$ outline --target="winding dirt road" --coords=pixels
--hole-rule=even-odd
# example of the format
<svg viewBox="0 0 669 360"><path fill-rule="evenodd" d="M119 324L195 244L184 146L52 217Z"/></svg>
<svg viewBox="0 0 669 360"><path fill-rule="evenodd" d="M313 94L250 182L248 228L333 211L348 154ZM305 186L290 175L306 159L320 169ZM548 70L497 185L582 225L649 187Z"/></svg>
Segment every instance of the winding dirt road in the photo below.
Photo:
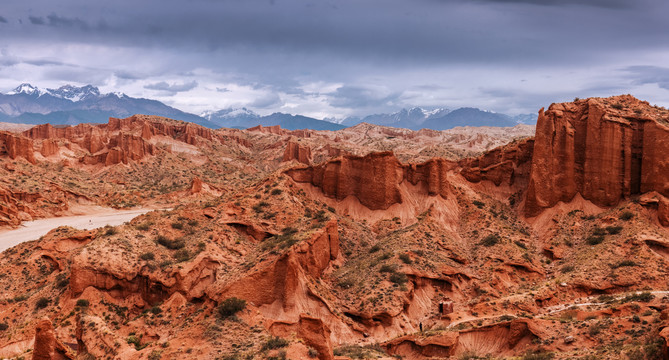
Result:
<svg viewBox="0 0 669 360"><path fill-rule="evenodd" d="M35 220L22 223L21 227L11 230L0 230L0 252L17 245L23 242L37 239L46 234L51 230L60 226L69 226L80 229L92 229L108 225L113 226L122 224L142 214L152 211L157 209L143 209L123 210L116 210L110 209L101 211L97 211L88 215L79 215L51 218Z"/></svg>

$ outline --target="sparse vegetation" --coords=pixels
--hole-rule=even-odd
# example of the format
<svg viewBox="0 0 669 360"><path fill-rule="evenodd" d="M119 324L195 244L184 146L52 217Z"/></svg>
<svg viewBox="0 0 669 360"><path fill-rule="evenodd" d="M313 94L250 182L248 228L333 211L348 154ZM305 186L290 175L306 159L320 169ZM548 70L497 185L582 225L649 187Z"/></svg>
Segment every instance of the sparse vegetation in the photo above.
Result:
<svg viewBox="0 0 669 360"><path fill-rule="evenodd" d="M76 306L84 308L89 307L89 300L85 299L78 299L76 303Z"/></svg>
<svg viewBox="0 0 669 360"><path fill-rule="evenodd" d="M500 234L495 233L493 234L488 235L481 240L480 244L487 247L490 247L500 243L501 239L499 235Z"/></svg>
<svg viewBox="0 0 669 360"><path fill-rule="evenodd" d="M619 234L623 229L623 227L621 226L607 226L606 229L607 232L612 235Z"/></svg>
<svg viewBox="0 0 669 360"><path fill-rule="evenodd" d="M635 262L631 260L624 260L617 263L612 266L613 268L628 267L638 266L639 265Z"/></svg>
<svg viewBox="0 0 669 360"><path fill-rule="evenodd" d="M51 302L51 300L45 297L42 297L38 299L35 305L35 309L42 309L48 306Z"/></svg>
<svg viewBox="0 0 669 360"><path fill-rule="evenodd" d="M140 255L140 259L147 261L150 261L155 259L155 254L152 252L145 252L147 253L143 253Z"/></svg>
<svg viewBox="0 0 669 360"><path fill-rule="evenodd" d="M166 237L162 235L159 235L156 240L157 243L169 249L174 250L181 249L185 246L185 242L181 239L175 239L173 240Z"/></svg>
<svg viewBox="0 0 669 360"><path fill-rule="evenodd" d="M411 264L412 262L412 261L409 255L405 253L399 255L399 259L404 263L407 264Z"/></svg>
<svg viewBox="0 0 669 360"><path fill-rule="evenodd" d="M586 243L589 245L593 245L592 246L600 244L605 240L605 237L602 235L591 235L586 239Z"/></svg>
<svg viewBox="0 0 669 360"><path fill-rule="evenodd" d="M239 312L245 309L246 305L246 301L235 297L225 299L218 307L217 310L220 318L224 319L233 316Z"/></svg>
<svg viewBox="0 0 669 360"><path fill-rule="evenodd" d="M632 219L635 215L633 212L629 211L624 211L619 215L619 219L623 220L624 221L628 221Z"/></svg>
<svg viewBox="0 0 669 360"><path fill-rule="evenodd" d="M262 346L262 350L264 351L268 350L277 349L285 347L289 345L289 341L285 339L278 337L271 337L265 341Z"/></svg>

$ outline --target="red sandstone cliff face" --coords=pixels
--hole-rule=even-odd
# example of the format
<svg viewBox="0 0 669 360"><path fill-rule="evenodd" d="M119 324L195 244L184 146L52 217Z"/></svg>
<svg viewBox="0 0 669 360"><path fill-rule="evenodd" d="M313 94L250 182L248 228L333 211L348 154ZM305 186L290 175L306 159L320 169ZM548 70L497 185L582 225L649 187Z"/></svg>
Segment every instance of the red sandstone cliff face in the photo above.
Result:
<svg viewBox="0 0 669 360"><path fill-rule="evenodd" d="M22 157L31 163L35 164L36 162L34 155L33 143L31 139L12 133L4 131L0 131L0 155L5 151L11 159L15 159L18 157Z"/></svg>
<svg viewBox="0 0 669 360"><path fill-rule="evenodd" d="M281 162L285 162L295 160L301 163L309 165L312 159L311 148L307 146L303 146L296 142L290 141L287 145Z"/></svg>
<svg viewBox="0 0 669 360"><path fill-rule="evenodd" d="M669 197L669 159L666 155L669 150L669 131L668 122L669 114L629 95L624 95L603 99L595 98L551 105L548 110L539 112L529 184L526 195L525 213L528 217L538 215L543 209L554 206L559 201L569 202L576 194L601 206L612 206L622 199L633 194L655 191Z"/></svg>
<svg viewBox="0 0 669 360"><path fill-rule="evenodd" d="M504 183L510 185L517 185L521 187L525 186L529 177L531 163L534 144L534 139L525 139L489 151L478 157L461 160L459 164L462 168L461 173L469 182L479 182L483 180L487 180L491 181L498 186Z"/></svg>
<svg viewBox="0 0 669 360"><path fill-rule="evenodd" d="M442 159L434 159L421 164L402 165L391 152L370 153L364 157L349 155L331 160L326 163L312 167L291 169L285 172L295 181L301 183L309 183L321 189L326 196L339 200L343 200L349 196L355 196L361 204L372 210L381 210L386 209L394 204L402 203L402 197L398 186L405 180L414 185L422 185L430 195L440 195L446 198L450 187L445 174L455 168L455 163Z"/></svg>
<svg viewBox="0 0 669 360"><path fill-rule="evenodd" d="M49 124L38 125L24 132L25 138L8 133L4 137L0 133L0 140L7 138L5 148L12 159L21 156L34 163L32 140L41 141L41 147L40 152L46 157L59 154L58 139L64 140L65 144L75 144L89 153L79 158L80 162L89 165L102 164L106 166L140 160L147 156L156 154L159 150L149 141L155 136L165 136L195 146L200 146L203 141L223 140L213 130L189 123L183 123L162 118L143 115L135 115L125 119L111 118L108 123L99 125L81 124L75 126L55 127Z"/></svg>

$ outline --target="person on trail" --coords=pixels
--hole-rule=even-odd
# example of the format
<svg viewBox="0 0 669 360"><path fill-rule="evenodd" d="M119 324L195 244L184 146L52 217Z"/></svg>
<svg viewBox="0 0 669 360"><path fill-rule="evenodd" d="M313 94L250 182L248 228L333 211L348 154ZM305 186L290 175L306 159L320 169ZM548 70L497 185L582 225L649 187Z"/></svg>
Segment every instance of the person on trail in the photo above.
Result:
<svg viewBox="0 0 669 360"><path fill-rule="evenodd" d="M423 330L423 326L422 322L419 322L419 327L421 333Z"/></svg>

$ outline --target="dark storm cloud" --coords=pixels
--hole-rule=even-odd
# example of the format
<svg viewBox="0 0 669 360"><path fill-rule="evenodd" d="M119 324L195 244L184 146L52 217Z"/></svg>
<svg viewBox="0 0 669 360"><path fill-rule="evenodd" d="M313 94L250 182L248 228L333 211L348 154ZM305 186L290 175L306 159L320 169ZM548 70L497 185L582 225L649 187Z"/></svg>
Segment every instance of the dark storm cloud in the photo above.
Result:
<svg viewBox="0 0 669 360"><path fill-rule="evenodd" d="M178 84L169 84L163 81L157 83L145 85L144 88L152 90L165 91L165 92L174 93L183 92L191 90L197 87L198 83L194 81L188 83Z"/></svg>
<svg viewBox="0 0 669 360"><path fill-rule="evenodd" d="M593 69L576 80L593 81L590 87L625 91L626 87L656 84L664 90L666 80L653 81L660 69L634 68L641 65L658 67L669 51L669 28L666 24L669 2L665 0L358 0L190 0L119 0L101 3L82 0L33 0L28 7L23 0L3 1L3 18L18 19L2 26L2 40L19 55L30 45L39 52L53 51L43 56L50 61L32 66L63 68L57 62L77 62L81 67L79 79L99 67L96 80L105 75L134 86L169 96L189 90L194 81L202 85L197 92L210 91L219 98L240 94L240 87L250 97L246 103L266 108L307 101L338 109L398 107L409 101L449 106L440 102L460 97L481 95L504 98L504 92L538 100L535 89L546 89L544 99L562 96L568 84L557 90L549 90L573 69ZM628 72L614 79L606 72L628 67ZM52 75L74 70L69 68L38 72ZM530 80L526 83L495 80L505 77ZM488 99L503 111L506 102ZM72 52L67 59L60 58L61 48ZM266 96L267 91L280 93L279 99ZM517 101L532 109L538 107L526 101ZM231 90L223 95L216 88ZM572 87L583 90L587 84ZM557 74L554 79L542 74Z"/></svg>
<svg viewBox="0 0 669 360"><path fill-rule="evenodd" d="M375 89L357 86L343 86L336 89L335 93L329 94L331 98L330 104L335 107L352 108L364 108L384 106L391 107L395 106L395 102L399 99L401 93L383 94L382 89Z"/></svg>
<svg viewBox="0 0 669 360"><path fill-rule="evenodd" d="M29 16L29 20L31 24L36 25L45 25L46 23L44 19L44 18L41 17Z"/></svg>
<svg viewBox="0 0 669 360"><path fill-rule="evenodd" d="M82 20L77 18L71 18L63 17L53 14L47 16L48 24L49 26L60 27L76 27L82 30L89 30L90 28L89 24Z"/></svg>
<svg viewBox="0 0 669 360"><path fill-rule="evenodd" d="M474 0L476 1L494 3L517 3L544 6L553 6L576 5L607 8L626 8L634 6L634 2L626 0Z"/></svg>

